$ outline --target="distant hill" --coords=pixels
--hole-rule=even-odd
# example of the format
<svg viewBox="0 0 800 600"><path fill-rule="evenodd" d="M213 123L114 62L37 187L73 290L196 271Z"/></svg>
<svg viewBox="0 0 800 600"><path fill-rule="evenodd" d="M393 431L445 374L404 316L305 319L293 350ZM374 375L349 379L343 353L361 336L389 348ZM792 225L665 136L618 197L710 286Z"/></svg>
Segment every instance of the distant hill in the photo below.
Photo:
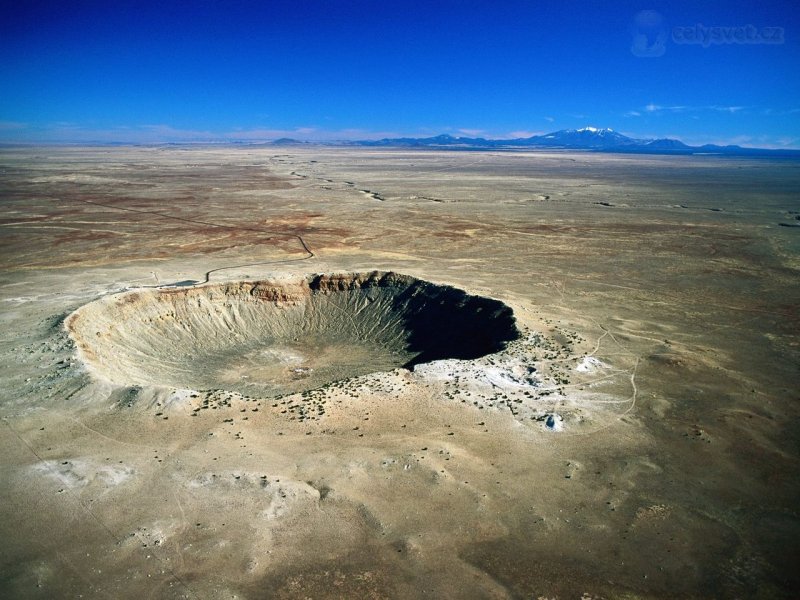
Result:
<svg viewBox="0 0 800 600"><path fill-rule="evenodd" d="M687 150L692 148L684 143L678 140L667 138L662 138L649 141L644 145L650 149L673 150Z"/></svg>
<svg viewBox="0 0 800 600"><path fill-rule="evenodd" d="M537 135L525 138L505 139L494 139L463 137L457 137L445 134L423 138L389 138L351 142L352 145L379 147L418 147L464 149L497 148L522 148L563 149L644 154L715 154L737 156L777 156L800 157L800 150L747 148L735 145L721 146L709 144L701 146L690 146L678 140L669 138L655 139L639 139L626 136L607 128L584 127L580 129L565 129L542 135Z"/></svg>
<svg viewBox="0 0 800 600"><path fill-rule="evenodd" d="M302 141L291 138L283 138L279 138L271 142L270 141L271 145L280 146L284 146L303 145L308 143L306 142Z"/></svg>

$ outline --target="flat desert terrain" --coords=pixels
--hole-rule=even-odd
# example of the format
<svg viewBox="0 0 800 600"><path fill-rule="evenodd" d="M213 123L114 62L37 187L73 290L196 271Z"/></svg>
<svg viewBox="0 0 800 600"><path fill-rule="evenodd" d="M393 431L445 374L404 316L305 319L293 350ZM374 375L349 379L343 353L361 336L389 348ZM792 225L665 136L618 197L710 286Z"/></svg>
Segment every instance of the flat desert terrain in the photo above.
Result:
<svg viewBox="0 0 800 600"><path fill-rule="evenodd" d="M299 598L545 598L550 599L793 598L800 587L800 446L800 162L788 160L547 152L489 152L246 145L135 147L8 147L0 150L0 453L0 596L8 598L268 599Z"/></svg>

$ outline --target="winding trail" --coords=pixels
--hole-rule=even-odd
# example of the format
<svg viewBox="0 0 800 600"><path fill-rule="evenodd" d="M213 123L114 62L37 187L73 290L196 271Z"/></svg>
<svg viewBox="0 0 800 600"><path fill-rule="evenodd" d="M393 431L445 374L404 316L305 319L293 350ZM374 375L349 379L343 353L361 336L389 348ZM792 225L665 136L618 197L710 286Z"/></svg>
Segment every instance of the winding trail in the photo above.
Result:
<svg viewBox="0 0 800 600"><path fill-rule="evenodd" d="M208 283L212 274L223 270L254 266L310 260L316 256L302 236L298 234L281 231L235 225L222 224L176 216L160 211L127 208L90 200L76 199L85 204L133 213L151 215L161 218L237 231L248 231L288 239L296 239L307 256L291 259L266 261L253 263L221 267L207 271L203 281L192 284L197 285ZM267 236L266 240L273 239Z"/></svg>

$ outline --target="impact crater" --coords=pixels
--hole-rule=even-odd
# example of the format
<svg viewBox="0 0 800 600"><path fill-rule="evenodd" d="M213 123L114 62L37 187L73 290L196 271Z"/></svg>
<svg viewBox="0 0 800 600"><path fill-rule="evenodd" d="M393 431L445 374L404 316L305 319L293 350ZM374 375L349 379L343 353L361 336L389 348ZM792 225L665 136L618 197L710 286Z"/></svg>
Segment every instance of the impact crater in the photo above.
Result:
<svg viewBox="0 0 800 600"><path fill-rule="evenodd" d="M462 290L391 272L310 275L291 279L231 282L186 288L167 288L133 291L105 297L85 305L70 315L65 324L84 361L96 376L117 385L166 386L190 389L225 389L250 395L273 396L318 388L324 384L366 374L443 359L473 359L502 350L508 342L520 337L511 308L497 300L468 294Z"/></svg>

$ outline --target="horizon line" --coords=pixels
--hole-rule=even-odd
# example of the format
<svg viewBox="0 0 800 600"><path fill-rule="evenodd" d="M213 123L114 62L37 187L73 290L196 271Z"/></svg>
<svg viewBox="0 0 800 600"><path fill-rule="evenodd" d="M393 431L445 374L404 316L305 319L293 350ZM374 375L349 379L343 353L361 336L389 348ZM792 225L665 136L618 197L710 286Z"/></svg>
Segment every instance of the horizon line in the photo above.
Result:
<svg viewBox="0 0 800 600"><path fill-rule="evenodd" d="M755 150L800 150L800 140L790 137L776 138L761 134L752 135L742 134L727 136L711 135L686 137L676 133L650 134L629 133L616 129L587 125L542 131L536 130L519 130L495 133L482 129L445 126L420 130L414 133L400 133L396 130L372 130L355 127L328 130L312 127L271 128L267 127L232 128L221 131L181 128L160 124L149 124L103 128L93 128L71 123L55 123L49 126L37 126L22 122L0 120L0 144L7 145L147 145L186 144L263 144L287 139L306 144L329 145L384 141L398 139L426 139L446 136L458 140L485 140L489 142L507 142L569 131L593 130L615 132L638 142L651 142L657 140L675 140L693 148L707 145L720 146L734 146Z"/></svg>

